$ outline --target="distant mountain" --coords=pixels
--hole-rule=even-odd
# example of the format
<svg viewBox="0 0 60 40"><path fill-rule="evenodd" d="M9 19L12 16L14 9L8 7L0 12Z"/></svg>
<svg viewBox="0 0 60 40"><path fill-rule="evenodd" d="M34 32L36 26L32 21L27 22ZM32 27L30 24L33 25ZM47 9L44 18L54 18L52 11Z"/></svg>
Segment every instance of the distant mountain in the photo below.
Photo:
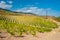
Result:
<svg viewBox="0 0 60 40"><path fill-rule="evenodd" d="M32 13L28 12L30 13L21 12L17 12L5 9L0 8L0 15L22 15L33 16L38 16L44 18L46 18L46 16L43 16ZM57 17L51 16L47 16L48 19L55 19Z"/></svg>
<svg viewBox="0 0 60 40"><path fill-rule="evenodd" d="M23 15L23 14L28 15L32 15L39 16L33 13L32 13L28 12L30 13L21 12L17 12L5 9L0 8L0 15L4 14L5 15Z"/></svg>

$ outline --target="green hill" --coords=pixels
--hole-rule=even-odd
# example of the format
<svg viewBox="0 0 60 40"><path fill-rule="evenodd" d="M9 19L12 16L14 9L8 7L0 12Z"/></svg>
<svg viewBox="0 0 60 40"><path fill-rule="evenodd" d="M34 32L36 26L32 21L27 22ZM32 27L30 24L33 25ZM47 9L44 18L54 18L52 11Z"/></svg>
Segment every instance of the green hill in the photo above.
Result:
<svg viewBox="0 0 60 40"><path fill-rule="evenodd" d="M45 32L49 32L53 29L58 27L58 25L52 21L45 19L35 14L31 13L27 13L19 12L20 13L16 12L13 12L8 10L2 9L0 9L0 30L3 30L11 34L11 35L15 35L16 34L18 36L20 36L24 33L29 34L30 32L33 36L34 34L35 36L36 32L43 32L41 33Z"/></svg>

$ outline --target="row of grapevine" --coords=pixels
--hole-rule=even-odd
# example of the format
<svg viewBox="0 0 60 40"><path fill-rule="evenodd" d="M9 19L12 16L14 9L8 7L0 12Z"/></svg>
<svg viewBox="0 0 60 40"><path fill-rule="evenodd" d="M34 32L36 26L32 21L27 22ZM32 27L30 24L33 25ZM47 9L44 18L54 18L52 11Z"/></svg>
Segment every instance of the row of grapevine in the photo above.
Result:
<svg viewBox="0 0 60 40"><path fill-rule="evenodd" d="M18 23L14 20L8 19L4 17L1 17L0 15L0 31L1 29L4 30L12 35L22 36L23 33L27 34L31 33L29 34L36 35L37 30L39 32L48 32L52 30L53 28L57 28L58 27L57 24L48 20L44 20L39 18L40 19L37 19L30 23L29 22L23 23L25 22L19 23Z"/></svg>

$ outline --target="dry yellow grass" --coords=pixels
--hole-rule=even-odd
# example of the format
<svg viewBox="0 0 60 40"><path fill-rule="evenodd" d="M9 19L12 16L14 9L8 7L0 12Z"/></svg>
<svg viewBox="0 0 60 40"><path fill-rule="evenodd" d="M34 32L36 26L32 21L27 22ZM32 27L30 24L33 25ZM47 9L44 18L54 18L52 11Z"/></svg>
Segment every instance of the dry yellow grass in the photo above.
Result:
<svg viewBox="0 0 60 40"><path fill-rule="evenodd" d="M7 15L7 16L5 16L7 18L12 20L14 20L18 22L21 22L21 23L27 23L27 22L30 23L37 20L36 19L38 19L38 18L42 19L41 17L38 16L31 16L31 15L20 15L20 16L16 16L15 14L13 17L12 15ZM37 21L38 21L38 20Z"/></svg>

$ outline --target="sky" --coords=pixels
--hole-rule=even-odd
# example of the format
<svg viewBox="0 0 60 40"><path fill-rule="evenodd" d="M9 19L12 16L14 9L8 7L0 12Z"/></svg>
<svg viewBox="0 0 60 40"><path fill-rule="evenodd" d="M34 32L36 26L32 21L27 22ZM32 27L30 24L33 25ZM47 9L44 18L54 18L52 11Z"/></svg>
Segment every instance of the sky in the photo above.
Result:
<svg viewBox="0 0 60 40"><path fill-rule="evenodd" d="M39 15L46 15L46 11L47 11L47 15L54 16L60 16L60 0L0 0L0 8L7 9L12 10L10 11L23 12L29 12Z"/></svg>

